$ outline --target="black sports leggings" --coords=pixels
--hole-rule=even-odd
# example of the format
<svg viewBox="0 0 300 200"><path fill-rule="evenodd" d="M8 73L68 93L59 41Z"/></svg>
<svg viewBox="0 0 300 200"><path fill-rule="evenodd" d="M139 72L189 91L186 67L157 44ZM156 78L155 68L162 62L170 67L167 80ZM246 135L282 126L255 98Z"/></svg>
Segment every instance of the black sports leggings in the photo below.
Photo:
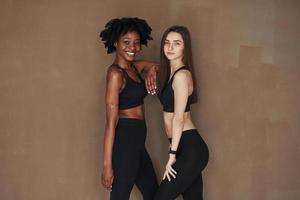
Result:
<svg viewBox="0 0 300 200"><path fill-rule="evenodd" d="M185 200L202 200L203 198L202 170L204 169L207 164L209 156L208 149L206 144L196 129L190 129L192 130L183 131L181 139L178 148L177 152L176 161L173 167L176 170L177 174L175 179L172 178L170 182L166 178L162 181L156 194L154 200L173 200L181 194Z"/></svg>
<svg viewBox="0 0 300 200"><path fill-rule="evenodd" d="M146 131L146 125L144 120L125 118L120 118L117 125L115 135L115 139L113 147L113 157L112 155L113 162L114 178L111 192L110 197L111 200L128 200L132 189L135 183L141 192L144 200L153 200L154 195L158 187L158 185L154 169L151 160L147 151L145 147Z"/></svg>

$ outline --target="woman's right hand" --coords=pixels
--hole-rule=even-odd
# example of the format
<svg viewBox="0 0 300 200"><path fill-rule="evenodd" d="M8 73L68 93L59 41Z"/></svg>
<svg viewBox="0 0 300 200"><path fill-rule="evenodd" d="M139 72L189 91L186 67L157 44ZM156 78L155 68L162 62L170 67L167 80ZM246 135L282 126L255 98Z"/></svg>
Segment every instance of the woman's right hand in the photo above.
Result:
<svg viewBox="0 0 300 200"><path fill-rule="evenodd" d="M109 190L112 190L112 185L114 177L113 175L113 171L112 167L103 167L102 176L102 183L103 187L104 187Z"/></svg>

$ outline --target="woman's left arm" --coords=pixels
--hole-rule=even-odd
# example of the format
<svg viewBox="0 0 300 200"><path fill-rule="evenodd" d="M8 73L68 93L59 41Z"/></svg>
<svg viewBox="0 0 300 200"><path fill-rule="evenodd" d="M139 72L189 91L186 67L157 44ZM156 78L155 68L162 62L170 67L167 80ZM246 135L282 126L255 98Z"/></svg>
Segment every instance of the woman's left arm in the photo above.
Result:
<svg viewBox="0 0 300 200"><path fill-rule="evenodd" d="M156 92L156 77L158 69L158 64L153 62L147 61L143 61L139 60L141 61L134 61L134 65L135 65L139 73L144 73L145 75L145 80L146 86L148 93L155 94Z"/></svg>
<svg viewBox="0 0 300 200"><path fill-rule="evenodd" d="M174 91L174 114L172 122L172 140L170 150L176 152L180 141L184 124L184 117L185 109L188 99L188 86L189 78L187 72L182 70L182 71L177 72L175 76L174 77L172 86ZM170 175L172 175L175 179L176 175L176 171L172 168L172 166L176 161L176 154L170 153L169 154L169 158L168 162L166 166L166 169L163 180L166 176L170 182Z"/></svg>

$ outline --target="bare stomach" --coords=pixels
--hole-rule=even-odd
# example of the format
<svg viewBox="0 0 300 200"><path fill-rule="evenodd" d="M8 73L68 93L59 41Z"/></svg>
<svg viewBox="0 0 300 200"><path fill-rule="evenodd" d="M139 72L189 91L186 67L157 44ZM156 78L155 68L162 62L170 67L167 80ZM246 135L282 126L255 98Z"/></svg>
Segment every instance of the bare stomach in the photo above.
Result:
<svg viewBox="0 0 300 200"><path fill-rule="evenodd" d="M123 110L119 110L119 118L131 118L138 119L142 119L146 118L144 116L144 105L141 105L131 108Z"/></svg>
<svg viewBox="0 0 300 200"><path fill-rule="evenodd" d="M174 115L174 113L164 112L163 114L165 129L167 135L170 139L172 136L172 122ZM195 127L192 121L191 117L190 112L185 112L184 115L184 120L183 129L182 131L193 129L195 129Z"/></svg>

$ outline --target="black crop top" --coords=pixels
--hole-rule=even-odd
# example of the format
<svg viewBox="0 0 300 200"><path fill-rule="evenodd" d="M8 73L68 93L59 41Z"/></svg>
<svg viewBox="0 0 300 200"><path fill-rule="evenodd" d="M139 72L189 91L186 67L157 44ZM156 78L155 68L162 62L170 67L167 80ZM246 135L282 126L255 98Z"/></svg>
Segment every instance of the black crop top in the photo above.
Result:
<svg viewBox="0 0 300 200"><path fill-rule="evenodd" d="M163 111L166 112L174 112L174 92L172 86L174 75L180 70L189 70L186 66L182 66L184 67L181 67L174 72L171 78L164 88L160 94L159 98L161 103L163 106ZM185 108L185 112L189 112L190 110L190 106L192 98L192 96L191 94L188 98L187 103Z"/></svg>
<svg viewBox="0 0 300 200"><path fill-rule="evenodd" d="M134 65L133 66L133 67L137 74L140 81L140 82L137 81L131 78L128 74L125 69L121 68L120 66L116 64L111 64L114 66L122 70L123 74L126 81L125 87L123 89L119 94L119 110L123 110L135 107L144 104L144 98L146 97L147 93L147 92L144 81L138 72Z"/></svg>

